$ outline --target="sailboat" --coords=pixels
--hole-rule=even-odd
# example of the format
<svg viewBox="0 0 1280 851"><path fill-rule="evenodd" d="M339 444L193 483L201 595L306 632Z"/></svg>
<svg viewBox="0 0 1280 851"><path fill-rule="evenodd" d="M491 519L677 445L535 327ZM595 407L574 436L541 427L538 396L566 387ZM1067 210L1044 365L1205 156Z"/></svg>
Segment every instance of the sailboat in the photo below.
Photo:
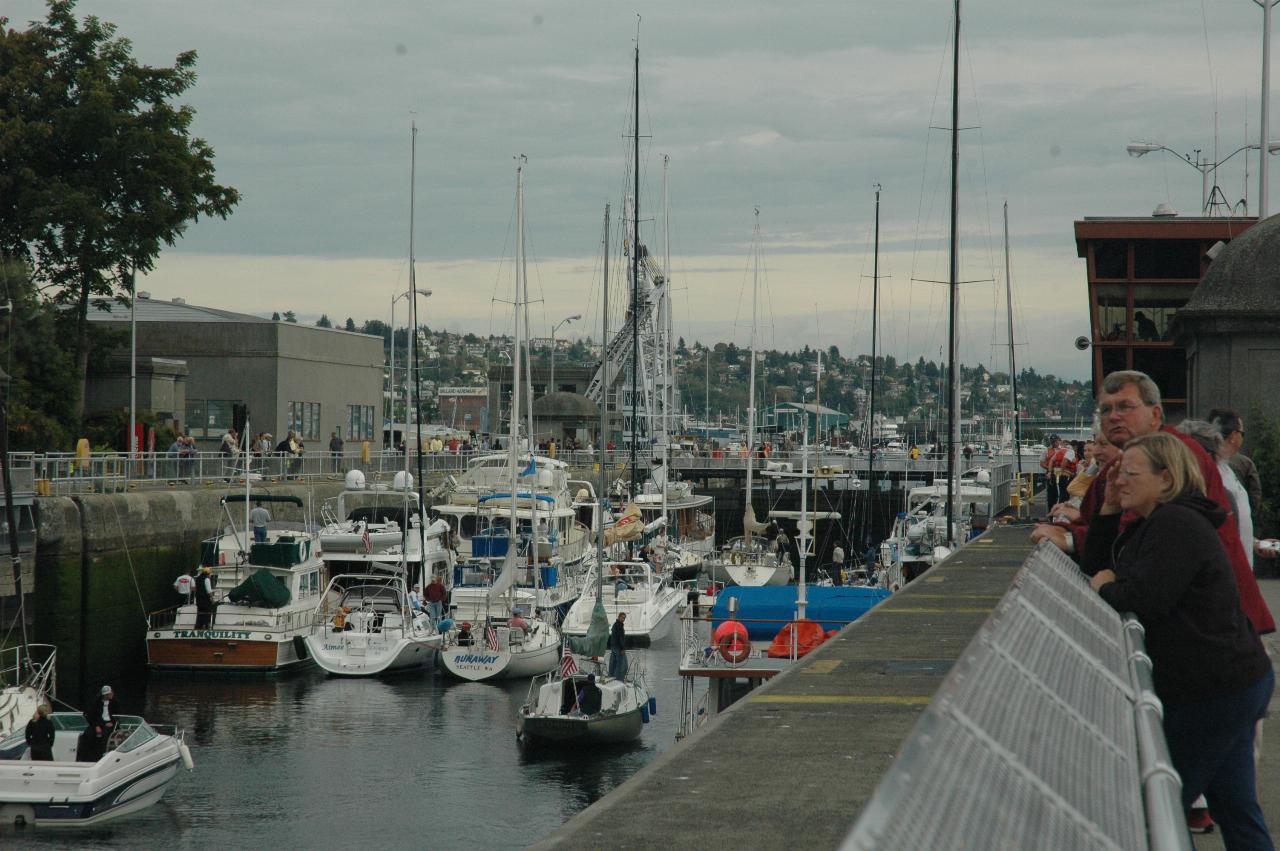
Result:
<svg viewBox="0 0 1280 851"><path fill-rule="evenodd" d="M458 678L475 681L533 676L555 669L560 657L560 635L554 626L537 614L536 595L540 569L536 536L538 500L531 500L530 535L525 554L532 564L535 587L533 605L524 606L528 619L518 616L515 599L520 521L520 501L518 456L521 389L521 308L527 310L528 296L524 267L523 156L517 168L517 205L516 270L514 308L513 391L508 442L510 485L506 498L508 508L506 545L501 572L485 590L483 633L468 636L469 640L464 642L460 631L451 631L440 658L445 672ZM536 461L529 462L536 472Z"/></svg>
<svg viewBox="0 0 1280 851"><path fill-rule="evenodd" d="M746 449L746 479L744 500L745 506L743 519L744 535L729 540L721 551L708 559L706 565L708 574L713 581L745 586L784 585L791 580L791 565L785 553L770 552L766 541L759 535L769 527L757 520L752 502L753 492L753 468L756 450L755 433L756 418L755 397L755 384L757 359L758 293L761 240L759 222L759 208L755 208L753 273L751 349L748 408L748 427Z"/></svg>
<svg viewBox="0 0 1280 851"><path fill-rule="evenodd" d="M610 628L604 603L603 578L610 533L616 534L617 525L606 530L604 502L608 494L606 452L608 437L607 390L611 385L609 352L605 352L602 381L605 389L600 407L600 480L594 584L585 589L575 608L590 598L591 607L584 636L575 640L566 633L561 665L555 672L531 682L528 697L517 713L517 740L526 746L568 743L623 743L637 739L656 704L643 684L643 675L632 672L620 679L603 674L599 661L607 646ZM638 247L639 149L639 52L637 43L635 54L635 107L634 120L635 188L634 245ZM609 208L606 204L604 219L604 265L602 307L602 340L609 341L608 284ZM591 686L599 691L600 702L597 712L584 711L582 699ZM583 673L574 654L591 659L596 672ZM633 252L633 276L638 273L638 249Z"/></svg>

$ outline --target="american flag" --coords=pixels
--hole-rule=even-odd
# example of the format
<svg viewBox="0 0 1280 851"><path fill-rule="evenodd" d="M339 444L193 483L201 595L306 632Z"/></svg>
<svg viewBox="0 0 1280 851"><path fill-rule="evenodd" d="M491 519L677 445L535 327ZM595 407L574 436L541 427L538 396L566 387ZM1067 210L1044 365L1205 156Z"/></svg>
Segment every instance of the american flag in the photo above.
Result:
<svg viewBox="0 0 1280 851"><path fill-rule="evenodd" d="M367 526L365 526L362 535L362 539L364 550L366 554L371 553L372 546L371 539Z"/></svg>
<svg viewBox="0 0 1280 851"><path fill-rule="evenodd" d="M560 669L560 675L562 679L567 678L577 673L579 669L566 641L564 647Z"/></svg>
<svg viewBox="0 0 1280 851"><path fill-rule="evenodd" d="M489 649L495 651L499 651L499 637L496 629L491 621L486 621L485 633L486 642Z"/></svg>

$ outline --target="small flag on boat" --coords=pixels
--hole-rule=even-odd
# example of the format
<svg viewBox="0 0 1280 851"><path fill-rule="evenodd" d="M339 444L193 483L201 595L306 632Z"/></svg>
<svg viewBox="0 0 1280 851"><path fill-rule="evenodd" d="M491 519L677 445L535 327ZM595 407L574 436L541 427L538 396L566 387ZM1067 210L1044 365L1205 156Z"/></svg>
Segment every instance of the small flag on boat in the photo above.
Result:
<svg viewBox="0 0 1280 851"><path fill-rule="evenodd" d="M521 477L527 477L535 475L537 472L536 459L532 454L528 465L520 474Z"/></svg>
<svg viewBox="0 0 1280 851"><path fill-rule="evenodd" d="M578 667L567 642L565 643L560 670L561 679L567 678L578 672Z"/></svg>
<svg viewBox="0 0 1280 851"><path fill-rule="evenodd" d="M372 547L371 537L370 536L367 525L364 528L362 536L362 541L365 553L367 554L371 553Z"/></svg>
<svg viewBox="0 0 1280 851"><path fill-rule="evenodd" d="M487 621L485 629L486 642L489 649L495 652L499 650L499 637L496 629L491 621Z"/></svg>

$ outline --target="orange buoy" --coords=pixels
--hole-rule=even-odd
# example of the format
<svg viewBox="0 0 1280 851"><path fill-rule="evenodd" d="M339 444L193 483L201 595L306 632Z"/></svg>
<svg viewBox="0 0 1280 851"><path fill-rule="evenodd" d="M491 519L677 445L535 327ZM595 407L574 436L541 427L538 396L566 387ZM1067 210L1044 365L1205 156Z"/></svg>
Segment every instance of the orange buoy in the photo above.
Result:
<svg viewBox="0 0 1280 851"><path fill-rule="evenodd" d="M751 645L745 625L737 621L726 621L719 625L713 633L712 640L722 658L732 664L738 664L746 660L750 654Z"/></svg>

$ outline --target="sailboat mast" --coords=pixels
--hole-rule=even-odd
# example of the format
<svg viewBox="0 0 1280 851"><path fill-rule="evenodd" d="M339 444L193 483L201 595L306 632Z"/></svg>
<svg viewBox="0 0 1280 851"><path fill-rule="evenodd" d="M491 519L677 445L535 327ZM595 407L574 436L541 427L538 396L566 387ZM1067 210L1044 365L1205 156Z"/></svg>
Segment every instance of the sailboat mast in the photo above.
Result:
<svg viewBox="0 0 1280 851"><path fill-rule="evenodd" d="M638 378L640 367L639 334L639 302L640 247L639 227L640 205L639 156L639 54L638 33L634 56L633 166L632 254L632 281L631 314L633 344L631 394L630 491L632 500L637 494L637 448L639 423L638 410Z"/></svg>
<svg viewBox="0 0 1280 851"><path fill-rule="evenodd" d="M668 520L667 479L669 475L669 434L667 417L670 400L671 363L670 350L670 330L669 323L671 298L668 187L668 169L669 157L663 154L663 228L664 260L663 313L659 318L662 324L662 344L660 348L661 368L657 373L662 379L661 390L662 394L660 431L663 476L661 502L664 525ZM665 524L661 533L664 540L670 540Z"/></svg>
<svg viewBox="0 0 1280 851"><path fill-rule="evenodd" d="M956 499L958 495L960 436L960 422L958 414L961 387L957 332L958 318L958 178L959 154L959 116L958 95L961 0L954 0L954 24L952 108L951 133L951 196L949 304L949 365L947 517L947 542L954 547L955 539Z"/></svg>
<svg viewBox="0 0 1280 851"><path fill-rule="evenodd" d="M519 433L521 377L521 350L522 346L520 312L525 270L524 261L523 156L517 157L516 234L515 292L514 297L512 365L513 369L512 400L510 411L508 458L511 479L508 542L509 554L507 558L508 565L513 559L517 542L518 518L517 518L519 463ZM536 529L534 529L533 546L536 547Z"/></svg>
<svg viewBox="0 0 1280 851"><path fill-rule="evenodd" d="M748 405L748 423L746 481L744 518L750 516L754 520L752 503L753 491L753 459L755 452L755 386L757 351L756 337L758 317L758 276L760 244L759 208L754 209L755 220L754 233L755 251L753 265L753 284L750 368ZM749 525L744 523L747 547L747 552L750 552L752 531Z"/></svg>
<svg viewBox="0 0 1280 851"><path fill-rule="evenodd" d="M1011 275L1008 221L1008 204L1005 200L1003 207L1003 213L1006 283L1006 297L1009 349L1009 369L1011 384L1011 404L1013 447L1019 482L1023 473L1021 455L1020 412L1018 406L1017 379L1011 293Z"/></svg>
<svg viewBox="0 0 1280 851"><path fill-rule="evenodd" d="M415 371L417 363L418 293L416 286L416 260L414 238L416 174L416 141L417 133L416 122L411 122L411 168L409 258L410 326L407 373L412 387L415 418L415 439L419 520L420 553L425 551L426 524L421 423L422 418L420 390ZM408 478L408 449L406 440L405 465L406 478ZM392 335L394 347L394 327Z"/></svg>
<svg viewBox="0 0 1280 851"><path fill-rule="evenodd" d="M874 423L877 377L878 315L878 294L879 276L878 272L879 250L880 202L881 187L876 183L875 192L874 245L873 262L873 299L871 333L871 373L869 393L868 430L868 498L867 502L869 518L867 527L868 531L874 524L875 506L874 474L875 464L874 439Z"/></svg>
<svg viewBox="0 0 1280 851"><path fill-rule="evenodd" d="M601 302L602 320L603 391L601 395L599 447L600 467L600 492L598 496L597 520L596 599L601 600L602 571L605 559L605 519L607 495L607 460L606 449L608 437L607 417L610 382L608 344L609 339L608 296L610 206L606 204L604 215L603 293Z"/></svg>

